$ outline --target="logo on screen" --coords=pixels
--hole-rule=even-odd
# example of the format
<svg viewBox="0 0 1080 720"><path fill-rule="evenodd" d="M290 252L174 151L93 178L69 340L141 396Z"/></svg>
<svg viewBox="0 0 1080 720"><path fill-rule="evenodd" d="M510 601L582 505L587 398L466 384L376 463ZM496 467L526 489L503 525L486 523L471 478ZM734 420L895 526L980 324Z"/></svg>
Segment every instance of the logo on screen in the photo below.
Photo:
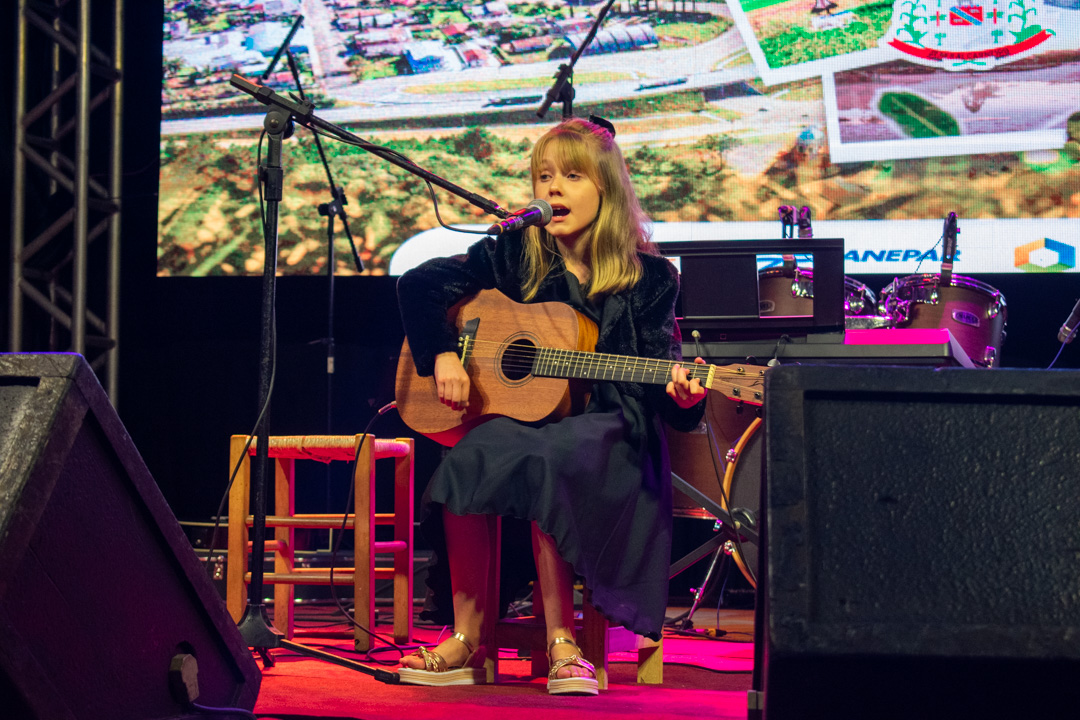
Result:
<svg viewBox="0 0 1080 720"><path fill-rule="evenodd" d="M1045 49L1044 44L1056 34L1055 30L1039 23L1056 20L1052 14L1043 12L1045 0L1007 0L1007 10L1005 0L968 0L962 5L945 6L939 1L936 8L917 0L895 0L890 29L880 41L881 46L897 52L903 59L948 70L966 71L990 69L1001 63L1011 62L1031 53Z"/></svg>
<svg viewBox="0 0 1080 720"><path fill-rule="evenodd" d="M1073 246L1048 238L1044 238L1015 248L1014 267L1026 272L1062 272L1076 266L1076 250Z"/></svg>
<svg viewBox="0 0 1080 720"><path fill-rule="evenodd" d="M949 25L981 25L983 21L983 10L981 6L958 6L950 8L949 14Z"/></svg>

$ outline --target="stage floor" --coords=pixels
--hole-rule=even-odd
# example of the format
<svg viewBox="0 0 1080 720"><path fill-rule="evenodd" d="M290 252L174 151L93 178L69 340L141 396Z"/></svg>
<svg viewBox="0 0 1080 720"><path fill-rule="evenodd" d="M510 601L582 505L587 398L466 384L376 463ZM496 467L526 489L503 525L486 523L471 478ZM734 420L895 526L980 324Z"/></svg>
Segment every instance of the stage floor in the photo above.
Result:
<svg viewBox="0 0 1080 720"><path fill-rule="evenodd" d="M499 683L493 686L432 688L384 684L360 672L276 649L276 665L262 671L262 684L254 713L260 718L357 718L362 720L445 718L516 720L582 715L597 720L620 718L744 718L753 665L753 611L710 609L699 609L693 619L697 632L664 631L664 682L660 685L640 685L636 681L635 653L612 653L609 657L609 687L596 697L554 697L546 695L545 678L529 678L529 661L506 651L500 657ZM297 642L368 664L383 660L389 669L396 665L397 652L387 648L366 659L352 652L352 641L340 635L346 627L322 608L297 608L298 626L307 627L293 639ZM415 633L417 643L433 644L443 627L419 626ZM700 631L715 628L727 634L712 638ZM686 608L669 608L668 617L681 616ZM378 631L391 629L380 625Z"/></svg>

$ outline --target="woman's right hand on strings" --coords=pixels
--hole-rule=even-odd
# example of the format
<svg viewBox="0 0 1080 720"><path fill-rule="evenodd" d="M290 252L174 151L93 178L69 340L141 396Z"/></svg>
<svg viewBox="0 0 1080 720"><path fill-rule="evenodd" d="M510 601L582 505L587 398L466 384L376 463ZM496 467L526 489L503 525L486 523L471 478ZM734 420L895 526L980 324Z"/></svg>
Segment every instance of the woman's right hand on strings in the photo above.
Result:
<svg viewBox="0 0 1080 720"><path fill-rule="evenodd" d="M434 375L439 401L455 410L465 409L469 403L470 379L457 354L453 352L445 352L436 356L435 361Z"/></svg>

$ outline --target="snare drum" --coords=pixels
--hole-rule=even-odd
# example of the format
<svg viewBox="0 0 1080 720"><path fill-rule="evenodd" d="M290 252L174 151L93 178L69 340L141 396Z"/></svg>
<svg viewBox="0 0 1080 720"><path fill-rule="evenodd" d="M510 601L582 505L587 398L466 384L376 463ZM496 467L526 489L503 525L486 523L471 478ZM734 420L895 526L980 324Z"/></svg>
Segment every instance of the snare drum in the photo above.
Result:
<svg viewBox="0 0 1080 720"><path fill-rule="evenodd" d="M672 472L677 475L725 510L731 512L729 506L736 509L735 518L741 522L751 520L756 524L760 502L761 448L758 430L763 422L754 408L741 405L712 392L706 402L706 418L712 428L718 453L712 453L709 435L703 429L688 434L668 429L667 434ZM755 584L758 558L756 545L742 539L739 543L732 542L730 553L743 574L751 584ZM712 515L677 489L673 494L674 516L713 519Z"/></svg>
<svg viewBox="0 0 1080 720"><path fill-rule="evenodd" d="M764 317L771 316L804 316L813 315L813 271L796 267L795 269L775 268L759 271L758 287L759 297L759 315ZM844 313L846 317L865 316L874 316L877 312L877 301L874 293L864 284L849 277L844 277Z"/></svg>
<svg viewBox="0 0 1080 720"><path fill-rule="evenodd" d="M1007 313L1005 299L1001 292L987 284L969 277L953 275L948 284L942 285L939 274L920 274L895 279L883 290L879 311L893 326L903 328L940 328L949 330L974 364L980 367L990 368L998 366L998 354L1004 339Z"/></svg>

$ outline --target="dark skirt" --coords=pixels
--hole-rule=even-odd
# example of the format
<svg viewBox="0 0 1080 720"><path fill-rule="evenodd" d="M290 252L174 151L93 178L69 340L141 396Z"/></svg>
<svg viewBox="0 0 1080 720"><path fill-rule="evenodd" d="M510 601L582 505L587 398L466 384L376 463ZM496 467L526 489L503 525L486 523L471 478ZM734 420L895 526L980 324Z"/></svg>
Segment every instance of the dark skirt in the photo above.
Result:
<svg viewBox="0 0 1080 720"><path fill-rule="evenodd" d="M672 523L670 474L660 421L645 414L636 400L619 395L612 384L597 385L586 413L536 427L501 417L473 429L449 452L433 476L425 494L424 532L439 554L445 552L439 504L456 514L491 514L537 522L541 530L553 537L561 556L569 562L591 592L591 603L613 623L654 639L659 639L666 611ZM507 567L533 566L526 534L513 548L504 544L503 598L510 596L524 575L505 571ZM450 588L444 571L434 568L429 577L433 604L443 611L451 606Z"/></svg>

